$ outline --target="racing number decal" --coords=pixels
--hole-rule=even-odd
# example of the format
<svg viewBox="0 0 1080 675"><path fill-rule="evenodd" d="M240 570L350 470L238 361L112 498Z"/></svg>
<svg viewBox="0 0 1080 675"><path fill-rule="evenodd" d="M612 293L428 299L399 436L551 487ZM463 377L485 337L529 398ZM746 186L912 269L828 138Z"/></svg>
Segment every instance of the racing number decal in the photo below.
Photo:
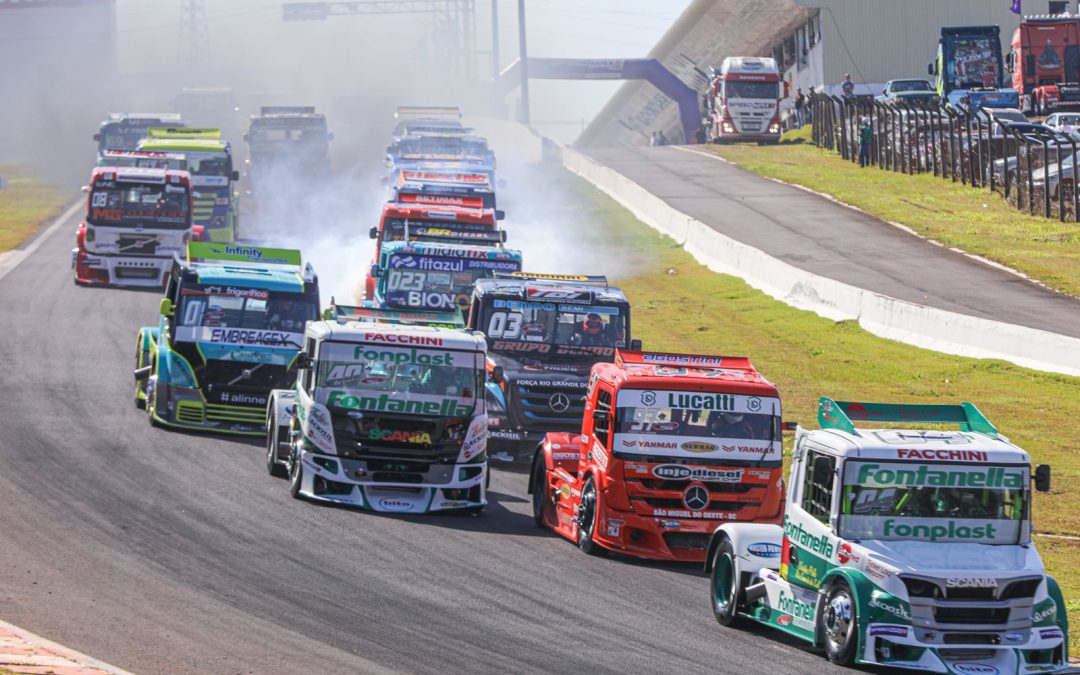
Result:
<svg viewBox="0 0 1080 675"><path fill-rule="evenodd" d="M92 208L105 208L107 205L108 192L99 191L92 194L92 202L91 204Z"/></svg>
<svg viewBox="0 0 1080 675"><path fill-rule="evenodd" d="M205 304L202 300L188 300L184 314L183 325L188 326L197 326L201 324L202 320L203 308Z"/></svg>
<svg viewBox="0 0 1080 675"><path fill-rule="evenodd" d="M423 291L424 274L416 272L397 270L393 270L389 271L388 291Z"/></svg>
<svg viewBox="0 0 1080 675"><path fill-rule="evenodd" d="M491 317L489 324L487 333L489 337L512 340L520 337L523 320L522 314L518 312L496 312Z"/></svg>

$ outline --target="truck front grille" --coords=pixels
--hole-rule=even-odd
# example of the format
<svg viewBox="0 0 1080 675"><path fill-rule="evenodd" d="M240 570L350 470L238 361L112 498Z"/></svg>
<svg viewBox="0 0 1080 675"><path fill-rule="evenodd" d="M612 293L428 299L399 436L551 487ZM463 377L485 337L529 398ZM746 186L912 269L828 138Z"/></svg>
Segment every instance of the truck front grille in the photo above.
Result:
<svg viewBox="0 0 1080 675"><path fill-rule="evenodd" d="M509 403L515 410L518 424L522 427L543 430L575 430L580 428L580 423L584 414L585 398L583 390L560 387L557 382L550 385L525 386L516 384L511 387L511 399Z"/></svg>
<svg viewBox="0 0 1080 675"><path fill-rule="evenodd" d="M976 605L970 606L939 606L934 608L934 617L939 624L991 625L996 624L1003 624L1008 621L1010 610L1006 607L983 607Z"/></svg>

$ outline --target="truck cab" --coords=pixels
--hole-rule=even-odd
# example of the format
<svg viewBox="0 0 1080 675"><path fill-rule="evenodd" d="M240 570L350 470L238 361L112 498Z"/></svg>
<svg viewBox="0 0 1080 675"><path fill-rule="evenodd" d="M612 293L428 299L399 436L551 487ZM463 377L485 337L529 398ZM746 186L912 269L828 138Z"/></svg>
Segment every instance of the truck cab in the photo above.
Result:
<svg viewBox="0 0 1080 675"><path fill-rule="evenodd" d="M145 138L152 127L172 127L179 128L185 126L180 115L173 113L109 113L92 138L97 144L98 165L103 165L106 151L132 151L137 149L139 141Z"/></svg>
<svg viewBox="0 0 1080 675"><path fill-rule="evenodd" d="M308 323L304 336L294 388L274 391L266 408L267 468L272 475L287 476L293 497L342 504L374 511L417 514L438 511L479 512L486 504L486 411L482 390L485 379L485 346L483 336L462 330L391 323L377 323L341 318Z"/></svg>
<svg viewBox="0 0 1080 675"><path fill-rule="evenodd" d="M392 134L394 142L410 135L436 134L462 136L469 134L472 130L462 126L460 109L453 106L398 106L395 113L395 127Z"/></svg>
<svg viewBox="0 0 1080 675"><path fill-rule="evenodd" d="M788 95L788 82L783 82L775 59L760 57L726 57L718 70L709 69L709 89L705 95L708 111L708 141L716 143L747 141L772 144L778 143L783 133L779 113L780 101Z"/></svg>
<svg viewBox="0 0 1080 675"><path fill-rule="evenodd" d="M389 201L412 204L451 205L473 208L496 209L495 193L489 174L468 172L464 169L456 171L425 169L418 170L408 169L395 170L391 194ZM505 219L505 214L501 211L497 211L497 220Z"/></svg>
<svg viewBox="0 0 1080 675"><path fill-rule="evenodd" d="M998 108L1019 108L1019 97L1016 90L1004 86L1004 67L1001 51L1000 30L997 25L981 26L942 27L935 60L928 64L928 74L935 76L935 89L941 101L946 101L953 107L962 106L973 111L979 107Z"/></svg>
<svg viewBox="0 0 1080 675"><path fill-rule="evenodd" d="M159 325L143 327L138 333L135 354L135 404L145 409L152 425L244 435L263 435L267 400L271 390L288 386L291 381L290 367L303 343L305 322L318 319L319 296L318 279L310 265L302 265L300 251L191 241L186 261L175 257L159 312Z"/></svg>
<svg viewBox="0 0 1080 675"><path fill-rule="evenodd" d="M1041 117L1055 112L1080 109L1080 18L1066 16L1025 17L1013 34L1010 51L1006 56L1006 67L1012 77L1012 85L1019 93L1022 111Z"/></svg>
<svg viewBox="0 0 1080 675"><path fill-rule="evenodd" d="M571 432L580 428L589 373L596 362L613 360L616 350L631 347L630 304L621 290L608 285L606 277L573 275L521 273L476 280L468 316L468 327L483 332L488 338L489 365L494 377L488 388L491 459L507 465L518 464L527 467L545 434L552 431Z"/></svg>
<svg viewBox="0 0 1080 675"><path fill-rule="evenodd" d="M262 106L258 116L252 116L248 130L243 136L249 147L248 172L248 191L252 193L293 185L300 180L325 180L331 173L329 148L333 135L328 129L325 115L317 113L315 106Z"/></svg>
<svg viewBox="0 0 1080 675"><path fill-rule="evenodd" d="M1060 588L1047 573L1032 540L1031 487L1049 491L1050 467L1031 467L1029 454L1004 437L973 405L924 405L847 402L821 397L818 412L819 430L797 429L783 525L723 524L712 537L706 571L711 573L710 596L716 618L724 626L747 620L762 623L824 648L827 658L842 665L872 664L940 673L1012 673L1057 672L1067 669L1067 618Z"/></svg>
<svg viewBox="0 0 1080 675"><path fill-rule="evenodd" d="M579 432L548 433L534 456L529 484L535 521L576 543L587 554L610 550L645 558L703 562L710 537L719 522L779 523L782 515L782 430L780 397L776 387L757 372L747 358L619 350L613 363L597 363L592 370Z"/></svg>
<svg viewBox="0 0 1080 675"><path fill-rule="evenodd" d="M469 307L475 283L480 279L491 277L495 274L509 274L521 271L523 255L517 250L487 246L409 240L386 243L382 246L378 264L372 267L370 274L375 281L374 305L385 308L444 311L463 310Z"/></svg>
<svg viewBox="0 0 1080 675"><path fill-rule="evenodd" d="M194 234L191 178L188 172L150 168L95 167L89 181L86 216L76 230L76 247L71 251L74 282L79 285L109 285L147 287L164 286L175 255L182 253Z"/></svg>

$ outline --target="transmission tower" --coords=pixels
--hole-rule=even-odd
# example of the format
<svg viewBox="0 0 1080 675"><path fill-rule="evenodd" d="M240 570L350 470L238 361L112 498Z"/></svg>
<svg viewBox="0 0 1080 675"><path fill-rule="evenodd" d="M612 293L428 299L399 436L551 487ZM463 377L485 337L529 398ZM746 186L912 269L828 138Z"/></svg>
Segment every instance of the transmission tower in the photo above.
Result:
<svg viewBox="0 0 1080 675"><path fill-rule="evenodd" d="M209 37L204 0L181 0L179 62L182 67L199 64L205 60L209 47Z"/></svg>

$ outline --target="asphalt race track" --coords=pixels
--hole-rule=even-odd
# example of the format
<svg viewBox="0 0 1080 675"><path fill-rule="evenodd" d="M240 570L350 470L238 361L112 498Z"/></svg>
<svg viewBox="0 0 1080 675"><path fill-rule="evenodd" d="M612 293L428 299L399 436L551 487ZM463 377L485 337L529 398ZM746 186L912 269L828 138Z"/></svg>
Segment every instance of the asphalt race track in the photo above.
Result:
<svg viewBox="0 0 1080 675"><path fill-rule="evenodd" d="M267 476L261 444L151 428L132 402L135 330L156 317L159 293L74 287L68 267L76 219L70 220L0 282L1 343L5 364L0 371L0 612L5 620L125 669L142 673L345 672L623 672L840 673L820 655L763 627L743 632L717 627L707 603L707 581L695 568L588 557L570 543L534 527L523 474L495 472L488 510L479 517L388 517L294 501L282 481Z"/></svg>
<svg viewBox="0 0 1080 675"><path fill-rule="evenodd" d="M680 211L710 225L718 232L809 272L903 300L963 314L1031 327L1080 338L1080 302L1004 271L933 244L876 219L806 191L759 177L701 151L666 147L592 149L588 153L598 161L618 171Z"/></svg>

